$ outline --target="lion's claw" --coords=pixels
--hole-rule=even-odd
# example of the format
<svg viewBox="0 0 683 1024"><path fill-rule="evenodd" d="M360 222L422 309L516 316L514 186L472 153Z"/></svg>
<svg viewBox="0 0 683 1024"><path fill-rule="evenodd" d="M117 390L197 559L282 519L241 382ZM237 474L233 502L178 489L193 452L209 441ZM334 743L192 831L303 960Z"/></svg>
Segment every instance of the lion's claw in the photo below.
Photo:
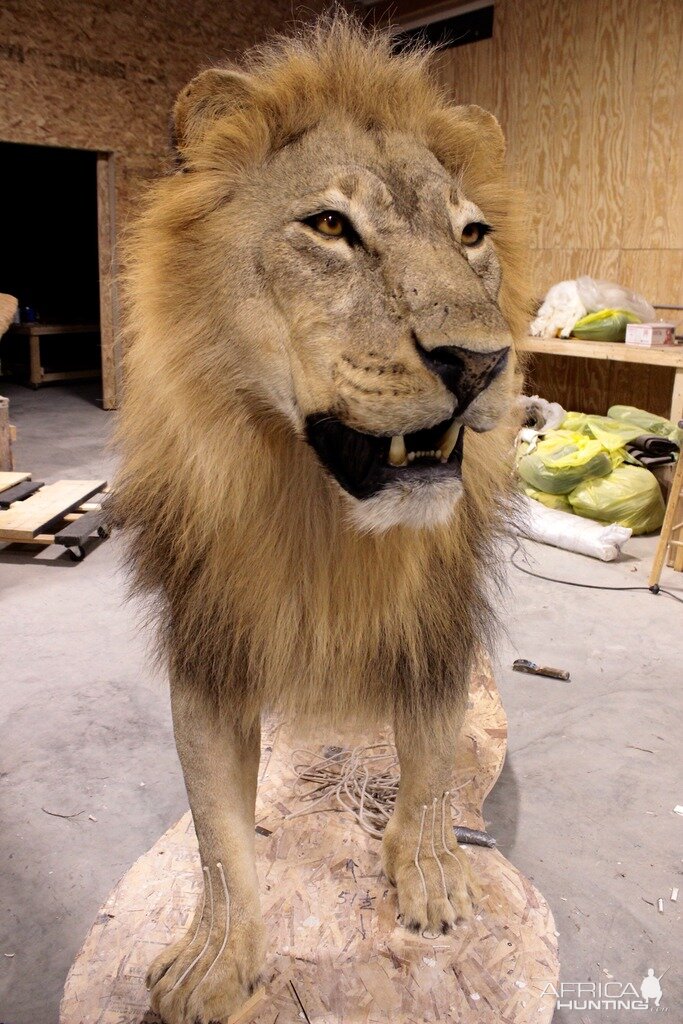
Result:
<svg viewBox="0 0 683 1024"><path fill-rule="evenodd" d="M387 826L383 840L382 851L384 870L388 878L395 878L399 905L398 919L411 933L420 933L426 930L446 935L458 924L472 916L472 905L468 889L470 870L467 856L459 847L452 833L440 829L432 834L431 820L425 830L425 813L419 828L412 821L407 827L392 819Z"/></svg>

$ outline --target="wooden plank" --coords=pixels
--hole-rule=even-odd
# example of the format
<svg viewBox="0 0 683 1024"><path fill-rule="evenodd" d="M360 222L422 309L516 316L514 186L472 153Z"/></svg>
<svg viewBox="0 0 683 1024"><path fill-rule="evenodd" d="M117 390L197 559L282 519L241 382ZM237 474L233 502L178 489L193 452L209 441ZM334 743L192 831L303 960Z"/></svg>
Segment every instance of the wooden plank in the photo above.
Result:
<svg viewBox="0 0 683 1024"><path fill-rule="evenodd" d="M9 400L5 397L0 396L0 472L10 472L13 468L12 445L12 434L9 419Z"/></svg>
<svg viewBox="0 0 683 1024"><path fill-rule="evenodd" d="M31 478L31 474L29 473L2 471L0 474L0 492L5 490Z"/></svg>
<svg viewBox="0 0 683 1024"><path fill-rule="evenodd" d="M91 369L89 370L82 370L51 372L41 372L41 382L46 383L64 380L89 379L95 379L100 377L100 369Z"/></svg>
<svg viewBox="0 0 683 1024"><path fill-rule="evenodd" d="M82 545L106 520L106 511L101 510L91 511L80 516L71 517L67 525L56 532L55 537L55 542L67 546L73 546Z"/></svg>
<svg viewBox="0 0 683 1024"><path fill-rule="evenodd" d="M617 343L583 341L578 339L540 338L530 336L519 341L517 347L523 351L545 354L623 362L683 368L683 346L663 346L659 348L643 348Z"/></svg>
<svg viewBox="0 0 683 1024"><path fill-rule="evenodd" d="M62 480L43 488L31 497L6 511L0 511L0 540L19 542L32 540L57 519L72 511L97 492L107 485L105 480L85 480L78 481Z"/></svg>
<svg viewBox="0 0 683 1024"><path fill-rule="evenodd" d="M98 246L100 303L100 335L103 401L103 409L110 410L117 407L120 386L121 356L118 327L116 276L115 199L115 166L113 153L98 153L96 167L97 190Z"/></svg>
<svg viewBox="0 0 683 1024"><path fill-rule="evenodd" d="M30 383L34 388L39 386L42 381L42 368L40 350L40 337L35 329L35 325L32 325L32 329L29 330L29 379Z"/></svg>
<svg viewBox="0 0 683 1024"><path fill-rule="evenodd" d="M13 503L25 500L31 495L44 486L43 482L35 481L23 481L15 486L6 489L0 493L0 509L9 509Z"/></svg>
<svg viewBox="0 0 683 1024"><path fill-rule="evenodd" d="M683 420L683 368L676 368L669 417L674 423L678 423L680 419Z"/></svg>
<svg viewBox="0 0 683 1024"><path fill-rule="evenodd" d="M62 334L68 335L86 333L99 333L100 328L98 324L50 324L37 323L29 324L13 325L10 329L11 333L26 335L34 334L40 336Z"/></svg>

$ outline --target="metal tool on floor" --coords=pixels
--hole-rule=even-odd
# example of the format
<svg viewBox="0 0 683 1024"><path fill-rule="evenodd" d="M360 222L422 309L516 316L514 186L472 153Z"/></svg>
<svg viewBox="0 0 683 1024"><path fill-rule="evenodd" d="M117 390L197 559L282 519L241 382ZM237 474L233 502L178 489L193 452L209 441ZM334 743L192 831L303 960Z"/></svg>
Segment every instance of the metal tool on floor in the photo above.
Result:
<svg viewBox="0 0 683 1024"><path fill-rule="evenodd" d="M525 659L515 659L512 667L514 671L554 678L566 681L571 679L568 671L546 666L538 666L535 662Z"/></svg>

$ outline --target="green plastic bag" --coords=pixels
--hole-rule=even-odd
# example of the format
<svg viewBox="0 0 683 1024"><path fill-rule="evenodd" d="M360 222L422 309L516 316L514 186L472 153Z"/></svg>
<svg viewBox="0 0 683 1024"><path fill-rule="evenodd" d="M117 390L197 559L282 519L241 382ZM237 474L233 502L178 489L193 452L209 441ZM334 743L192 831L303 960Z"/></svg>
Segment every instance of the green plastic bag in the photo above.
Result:
<svg viewBox="0 0 683 1024"><path fill-rule="evenodd" d="M539 441L535 449L522 455L517 464L518 475L529 485L548 494L567 494L587 477L599 477L611 472L614 467L611 458L598 441L576 432L558 430L548 432L544 439Z"/></svg>
<svg viewBox="0 0 683 1024"><path fill-rule="evenodd" d="M608 409L608 416L638 427L640 433L649 433L667 438L681 445L683 441L683 431L670 420L635 407L623 405L614 405Z"/></svg>
<svg viewBox="0 0 683 1024"><path fill-rule="evenodd" d="M581 340L615 342L624 342L627 324L642 322L640 318L630 311L621 309L604 309L583 317L576 322L571 332L572 336Z"/></svg>
<svg viewBox="0 0 683 1024"><path fill-rule="evenodd" d="M522 488L524 494L529 497L541 503L546 507L570 513L574 513L566 495L562 494L550 494L539 490L525 483Z"/></svg>
<svg viewBox="0 0 683 1024"><path fill-rule="evenodd" d="M584 517L604 522L615 523L632 529L634 534L650 533L660 528L664 517L665 505L659 485L654 475L645 468L622 464L606 477L586 479L569 493L568 499L575 513Z"/></svg>
<svg viewBox="0 0 683 1024"><path fill-rule="evenodd" d="M618 451L643 432L642 428L635 424L609 416L602 416L573 412L569 412L562 423L561 429L571 430L595 438L610 453Z"/></svg>

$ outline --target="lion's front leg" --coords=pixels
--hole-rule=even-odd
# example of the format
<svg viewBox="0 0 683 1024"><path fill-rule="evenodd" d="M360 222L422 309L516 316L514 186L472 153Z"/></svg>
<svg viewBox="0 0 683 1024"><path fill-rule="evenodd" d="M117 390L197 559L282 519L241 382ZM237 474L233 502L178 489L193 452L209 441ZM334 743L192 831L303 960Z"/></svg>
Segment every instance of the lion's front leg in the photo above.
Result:
<svg viewBox="0 0 683 1024"><path fill-rule="evenodd" d="M400 785L394 812L386 828L382 844L382 859L386 875L397 888L400 918L404 926L416 932L428 931L446 933L456 924L472 916L472 906L469 893L470 869L466 854L459 848L453 832L449 787L462 715L454 710L446 721L442 719L433 731L425 731L420 738L407 726L395 725L396 743L401 769Z"/></svg>
<svg viewBox="0 0 683 1024"><path fill-rule="evenodd" d="M264 931L260 912L254 850L254 805L260 749L259 729L244 737L234 724L219 720L217 715L197 703L189 701L178 684L171 685L174 730L198 840L203 873L204 891L187 934L153 961L148 973L151 1006L167 1024L206 1024L224 1021L243 1004L260 981L264 955Z"/></svg>

